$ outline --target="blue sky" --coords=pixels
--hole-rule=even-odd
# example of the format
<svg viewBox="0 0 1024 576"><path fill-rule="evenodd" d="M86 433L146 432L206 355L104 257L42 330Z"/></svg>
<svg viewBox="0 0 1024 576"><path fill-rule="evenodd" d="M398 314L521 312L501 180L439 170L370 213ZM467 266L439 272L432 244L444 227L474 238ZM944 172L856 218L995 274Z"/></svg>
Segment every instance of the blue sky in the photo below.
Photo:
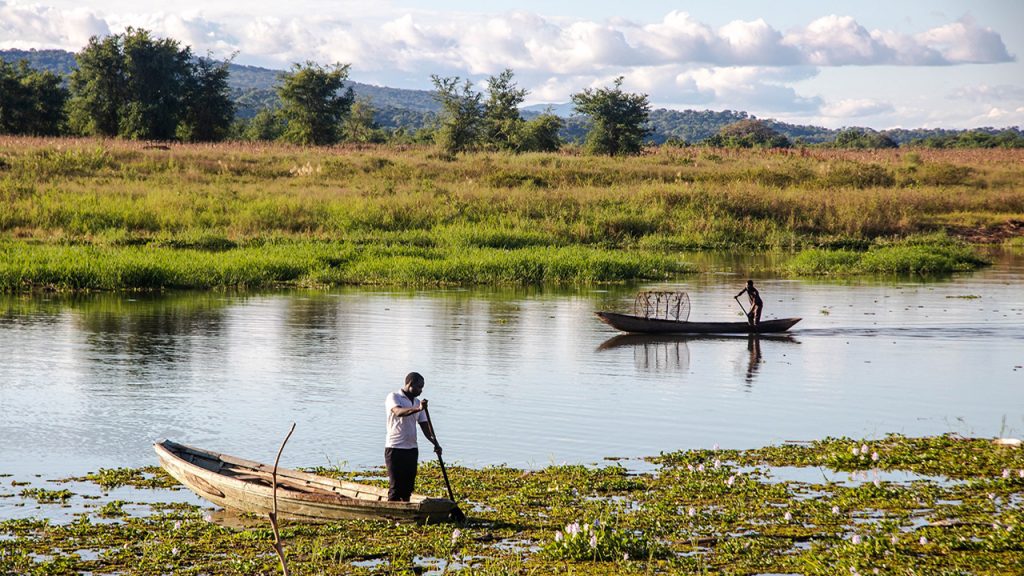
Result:
<svg viewBox="0 0 1024 576"><path fill-rule="evenodd" d="M681 109L744 110L760 117L827 126L928 127L1022 126L1024 121L1024 4L1015 0L811 1L644 2L544 1L382 0L371 2L313 0L225 2L178 0L173 3L144 0L50 1L0 0L0 48L60 48L78 51L92 35L119 33L127 26L141 27L177 39L197 51L223 57L237 52L235 62L282 69L297 61L350 63L352 80L396 87L429 89L431 74L468 77L479 83L510 66L522 87L531 90L528 103L565 102L574 91L610 84L617 76L624 76L626 89L647 93L655 106Z"/></svg>

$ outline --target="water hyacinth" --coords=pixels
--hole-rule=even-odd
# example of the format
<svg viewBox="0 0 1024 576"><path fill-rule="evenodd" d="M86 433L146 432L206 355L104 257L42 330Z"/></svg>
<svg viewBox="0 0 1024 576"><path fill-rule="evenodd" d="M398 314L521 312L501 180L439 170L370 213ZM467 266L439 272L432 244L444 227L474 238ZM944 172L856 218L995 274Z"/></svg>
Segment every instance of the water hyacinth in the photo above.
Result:
<svg viewBox="0 0 1024 576"><path fill-rule="evenodd" d="M793 518L791 512L787 511L784 515L784 520L787 521L787 522L792 520Z"/></svg>
<svg viewBox="0 0 1024 576"><path fill-rule="evenodd" d="M922 546L928 544L928 540L927 537L923 536L921 536L919 540L919 541Z"/></svg>
<svg viewBox="0 0 1024 576"><path fill-rule="evenodd" d="M541 548L544 554L555 559L585 561L614 561L631 557L643 558L652 557L663 557L667 553L662 545L648 541L640 531L617 530L598 520L590 523L575 521L566 525L563 531L556 531L554 538Z"/></svg>
<svg viewBox="0 0 1024 576"><path fill-rule="evenodd" d="M831 511L834 514L839 514L840 512L840 508L837 506L832 506Z"/></svg>
<svg viewBox="0 0 1024 576"><path fill-rule="evenodd" d="M732 486L733 486L735 480L735 476L731 476L726 480L726 484L731 487Z"/></svg>
<svg viewBox="0 0 1024 576"><path fill-rule="evenodd" d="M1002 472L1002 478L1007 479L1010 477L1010 470L1008 469L1004 469Z"/></svg>
<svg viewBox="0 0 1024 576"><path fill-rule="evenodd" d="M860 536L856 534L854 534L851 538L851 540L852 544L856 545L860 544L862 540Z"/></svg>
<svg viewBox="0 0 1024 576"><path fill-rule="evenodd" d="M869 450L868 446L865 444L863 444L860 449L861 453L861 454L866 455L868 454Z"/></svg>
<svg viewBox="0 0 1024 576"><path fill-rule="evenodd" d="M696 515L696 510L694 507L690 507L687 512L688 514L688 516L693 517Z"/></svg>
<svg viewBox="0 0 1024 576"><path fill-rule="evenodd" d="M453 531L451 541L452 539L452 544L455 544L461 535L461 530L457 528Z"/></svg>
<svg viewBox="0 0 1024 576"><path fill-rule="evenodd" d="M871 455L871 459L873 462L877 462L879 460L879 456L878 452L873 452Z"/></svg>

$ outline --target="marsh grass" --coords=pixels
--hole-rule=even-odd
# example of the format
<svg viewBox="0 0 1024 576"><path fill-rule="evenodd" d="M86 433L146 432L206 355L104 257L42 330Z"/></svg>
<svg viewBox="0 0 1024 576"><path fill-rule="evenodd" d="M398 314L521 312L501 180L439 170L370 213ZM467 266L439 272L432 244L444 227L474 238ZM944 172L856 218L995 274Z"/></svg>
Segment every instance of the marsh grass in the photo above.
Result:
<svg viewBox="0 0 1024 576"><path fill-rule="evenodd" d="M978 575L1016 574L1024 568L1024 514L1018 505L1024 493L1024 450L999 447L986 440L946 436L917 439L894 435L870 439L828 438L806 444L770 446L753 450L695 450L664 453L648 459L652 467L640 474L616 464L601 466L558 465L536 470L452 467L448 473L469 514L469 523L420 526L368 521L346 521L322 525L287 524L281 528L290 567L297 573L399 574L428 569L470 574L752 574L756 573L849 574L939 574L965 571ZM157 505L150 516L123 515L124 502L110 498L93 502L69 524L28 518L0 522L0 573L49 574L77 573L142 575L176 573L217 575L275 573L277 559L270 551L273 532L265 525L235 531L204 520L205 509L179 504ZM778 467L848 471L854 481L844 483L793 481L772 477ZM421 465L417 491L433 496L446 492L439 468L431 463ZM380 470L356 472L320 468L317 472L347 479L380 476ZM152 488L144 474L121 470L111 474L141 488ZM878 470L928 475L899 482L876 479Z"/></svg>
<svg viewBox="0 0 1024 576"><path fill-rule="evenodd" d="M300 148L281 145L174 145L168 150L147 149L140 143L97 140L6 138L0 139L0 238L25 247L19 256L29 276L4 278L4 291L37 285L85 288L200 287L332 282L464 283L619 280L645 277L649 264L677 250L793 250L870 245L874 240L1024 219L1023 151L805 151L763 152L659 148L637 158L602 158L573 154L469 154L447 162L427 148L397 147ZM356 254L359 260L344 270L322 265L321 252ZM893 255L866 268L922 268ZM58 252L64 247L94 247L103 253ZM500 270L494 267L534 268L541 260L545 272ZM600 266L584 252L604 251ZM385 265L410 266L412 271L388 271ZM659 263L657 277L674 270ZM164 249L182 251L182 258L170 257ZM195 273L181 262L196 259ZM432 255L417 255L414 250L430 248ZM544 251L576 249L572 255ZM366 246L390 253L368 254ZM60 261L82 257L88 264ZM408 248L410 262L397 253Z"/></svg>

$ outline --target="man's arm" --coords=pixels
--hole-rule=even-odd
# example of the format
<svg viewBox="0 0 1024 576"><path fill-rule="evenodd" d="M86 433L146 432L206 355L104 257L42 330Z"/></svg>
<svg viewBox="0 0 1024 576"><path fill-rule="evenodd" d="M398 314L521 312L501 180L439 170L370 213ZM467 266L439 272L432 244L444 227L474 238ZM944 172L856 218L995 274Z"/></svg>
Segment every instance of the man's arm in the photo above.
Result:
<svg viewBox="0 0 1024 576"><path fill-rule="evenodd" d="M413 407L405 408L397 406L391 407L391 413L397 417L403 417L418 413L422 411L422 407Z"/></svg>
<svg viewBox="0 0 1024 576"><path fill-rule="evenodd" d="M426 422L419 422L420 426L423 432L425 437L433 444L435 453L439 455L442 453L441 447L434 436L431 429L430 425Z"/></svg>

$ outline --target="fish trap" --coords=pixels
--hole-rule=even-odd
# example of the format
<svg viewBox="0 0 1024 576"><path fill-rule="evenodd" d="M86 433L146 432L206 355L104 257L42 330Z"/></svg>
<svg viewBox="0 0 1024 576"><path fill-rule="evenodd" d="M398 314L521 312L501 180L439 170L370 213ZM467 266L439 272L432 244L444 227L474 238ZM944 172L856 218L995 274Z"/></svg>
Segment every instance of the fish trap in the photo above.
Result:
<svg viewBox="0 0 1024 576"><path fill-rule="evenodd" d="M690 310L690 300L687 293L682 291L642 291L637 294L634 303L634 315L643 317L647 319L659 319L679 321L688 321Z"/></svg>

